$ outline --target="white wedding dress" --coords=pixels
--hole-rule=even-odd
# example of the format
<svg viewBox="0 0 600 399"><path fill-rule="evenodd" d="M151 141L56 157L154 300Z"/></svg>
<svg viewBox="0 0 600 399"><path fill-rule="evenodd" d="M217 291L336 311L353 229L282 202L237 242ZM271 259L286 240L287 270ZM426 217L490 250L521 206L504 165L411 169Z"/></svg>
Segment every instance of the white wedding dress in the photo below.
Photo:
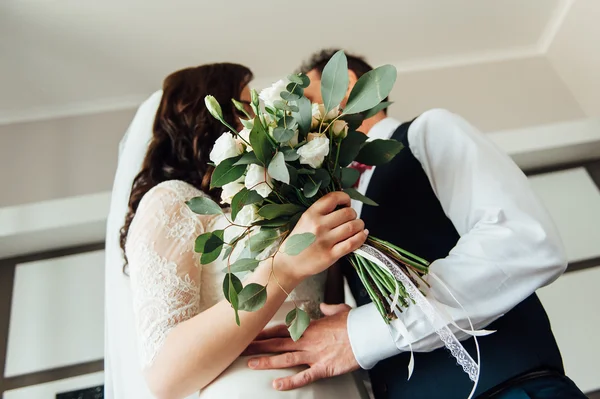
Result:
<svg viewBox="0 0 600 399"><path fill-rule="evenodd" d="M205 194L185 182L169 181L160 184L148 192L142 200L130 228L126 251L128 257L133 311L137 332L137 351L142 369L151 365L170 330L180 323L195 316L223 299L222 288L223 270L227 263L220 258L211 264L201 265L193 249L196 236L204 232L223 228L229 224L223 216L200 216L191 212L184 201ZM294 374L303 369L298 367L292 369L260 371L248 369L247 358L240 357L211 384L190 397L208 399L261 398L265 399L274 398L322 399L331 398L357 399L366 397L365 391L354 375L350 374L319 381L301 389L285 392L278 392L272 388L272 381L277 378ZM319 303L323 301L326 275L323 273L305 280L290 295L314 318L318 317ZM292 308L291 301L285 303L269 325L283 324L286 313Z"/></svg>

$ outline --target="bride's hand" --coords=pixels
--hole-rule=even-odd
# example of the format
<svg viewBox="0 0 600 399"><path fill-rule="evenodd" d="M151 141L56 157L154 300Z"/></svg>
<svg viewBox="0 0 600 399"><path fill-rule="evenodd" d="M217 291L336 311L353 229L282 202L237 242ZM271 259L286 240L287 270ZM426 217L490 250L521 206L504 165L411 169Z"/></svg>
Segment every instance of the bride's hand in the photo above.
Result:
<svg viewBox="0 0 600 399"><path fill-rule="evenodd" d="M334 192L326 195L313 204L302 216L290 235L306 233L313 233L316 237L315 241L298 255L292 256L281 252L275 257L281 272L294 279L301 280L309 276L317 274L325 270L342 257L350 253L361 246L366 240L368 233L364 228L364 223L361 219L357 219L357 213L350 207L351 199L347 194L342 192ZM285 248L286 242L281 247Z"/></svg>

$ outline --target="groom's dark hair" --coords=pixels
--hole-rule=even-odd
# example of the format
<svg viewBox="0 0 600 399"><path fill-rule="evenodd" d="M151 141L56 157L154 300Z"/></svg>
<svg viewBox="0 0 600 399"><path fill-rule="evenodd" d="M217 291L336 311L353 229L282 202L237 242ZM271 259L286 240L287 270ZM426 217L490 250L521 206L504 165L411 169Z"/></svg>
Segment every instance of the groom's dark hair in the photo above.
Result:
<svg viewBox="0 0 600 399"><path fill-rule="evenodd" d="M323 49L315 53L306 61L302 64L298 72L305 73L305 74L312 70L316 70L321 75L326 65L335 53L341 49L330 48L328 49ZM350 54L344 50L348 64L348 69L353 71L358 79L368 72L374 69L365 59L364 57L354 54ZM387 116L387 107L383 111ZM384 101L388 101L387 97Z"/></svg>
<svg viewBox="0 0 600 399"><path fill-rule="evenodd" d="M320 75L327 63L339 49L323 49L313 54L308 60L304 62L300 68L300 72L305 73L315 69ZM356 75L359 78L366 73L374 69L373 67L367 63L364 57L357 55L350 54L345 51L346 56L348 63L348 69L352 70Z"/></svg>

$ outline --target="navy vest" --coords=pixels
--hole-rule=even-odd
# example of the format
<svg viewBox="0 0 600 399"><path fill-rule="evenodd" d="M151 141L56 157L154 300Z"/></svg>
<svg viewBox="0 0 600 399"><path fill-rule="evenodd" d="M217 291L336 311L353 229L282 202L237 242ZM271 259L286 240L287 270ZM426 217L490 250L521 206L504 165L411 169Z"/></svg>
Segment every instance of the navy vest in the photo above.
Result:
<svg viewBox="0 0 600 399"><path fill-rule="evenodd" d="M446 216L419 161L411 154L407 137L410 122L402 124L391 137L402 142L405 147L389 164L377 167L372 177L366 195L378 203L379 207L363 206L361 217L373 236L392 242L430 261L446 257L458 241L459 236L452 223ZM480 345L482 370L477 395L482 393L513 377L528 371L545 368L564 372L560 353L553 335L547 315L537 296L533 294L487 328L498 332L478 339ZM415 353L415 369L410 381L406 381L409 353L404 353L380 362L370 372L374 392L377 398L405 399L426 398L465 399L472 388L472 383L447 350L442 348L428 353ZM369 299L353 269L346 265L345 270L349 284L359 306L368 303ZM462 342L474 359L476 355L473 339Z"/></svg>

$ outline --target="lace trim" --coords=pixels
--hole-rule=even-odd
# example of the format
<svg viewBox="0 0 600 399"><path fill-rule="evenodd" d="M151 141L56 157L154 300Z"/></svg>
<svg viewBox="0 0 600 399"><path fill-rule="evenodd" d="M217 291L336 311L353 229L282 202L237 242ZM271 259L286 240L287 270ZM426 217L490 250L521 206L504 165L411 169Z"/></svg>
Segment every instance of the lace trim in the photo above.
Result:
<svg viewBox="0 0 600 399"><path fill-rule="evenodd" d="M449 328L446 321L440 316L433 306L395 263L376 249L367 245L363 245L356 253L362 252L376 259L384 265L394 277L404 285L406 291L414 302L423 312L428 320L434 328L436 333L455 359L472 381L477 382L479 374L479 366L472 358Z"/></svg>

